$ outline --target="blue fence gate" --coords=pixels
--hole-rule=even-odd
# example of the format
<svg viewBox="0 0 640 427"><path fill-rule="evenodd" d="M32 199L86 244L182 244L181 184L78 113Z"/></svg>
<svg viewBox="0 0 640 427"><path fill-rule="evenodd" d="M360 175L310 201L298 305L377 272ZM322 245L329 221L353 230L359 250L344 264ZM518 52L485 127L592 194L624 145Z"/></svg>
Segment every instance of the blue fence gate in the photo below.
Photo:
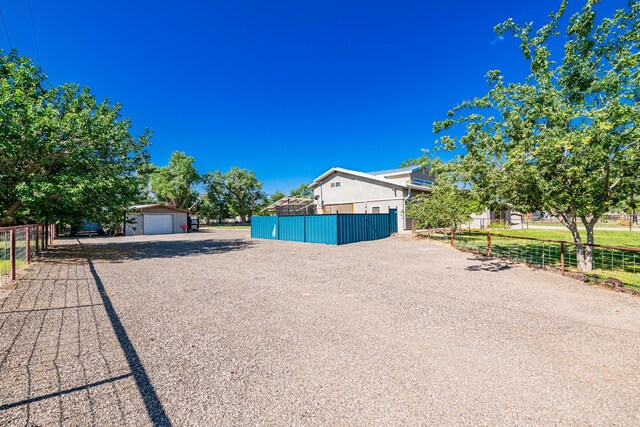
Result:
<svg viewBox="0 0 640 427"><path fill-rule="evenodd" d="M337 245L387 238L398 230L396 209L390 209L388 214L342 214L303 216L253 216L251 220L251 238L330 244Z"/></svg>

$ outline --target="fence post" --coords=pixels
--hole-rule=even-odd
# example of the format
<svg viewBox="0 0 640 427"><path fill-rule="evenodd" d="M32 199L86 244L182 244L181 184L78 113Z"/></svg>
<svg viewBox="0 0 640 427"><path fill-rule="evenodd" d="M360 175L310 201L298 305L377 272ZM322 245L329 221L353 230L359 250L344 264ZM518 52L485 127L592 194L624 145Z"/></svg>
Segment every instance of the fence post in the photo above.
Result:
<svg viewBox="0 0 640 427"><path fill-rule="evenodd" d="M39 256L39 250L40 252L39 243L39 225L36 225L34 229L35 233L35 250L36 256Z"/></svg>
<svg viewBox="0 0 640 427"><path fill-rule="evenodd" d="M31 247L30 243L31 237L31 226L27 226L26 230L25 241L25 258L26 264L30 264L31 260Z"/></svg>
<svg viewBox="0 0 640 427"><path fill-rule="evenodd" d="M430 241L431 237L431 229L429 226L428 231L428 241Z"/></svg>
<svg viewBox="0 0 640 427"><path fill-rule="evenodd" d="M453 228L452 228L450 232L450 237L451 247L455 248L455 241L454 243L455 236L455 232Z"/></svg>
<svg viewBox="0 0 640 427"><path fill-rule="evenodd" d="M487 234L487 256L490 257L492 256L491 240L491 236L489 231Z"/></svg>
<svg viewBox="0 0 640 427"><path fill-rule="evenodd" d="M11 281L15 280L16 276L16 254L15 229L11 229L10 232L10 279Z"/></svg>
<svg viewBox="0 0 640 427"><path fill-rule="evenodd" d="M560 252L561 268L561 272L564 277L565 273L565 247L564 242L561 242L560 245Z"/></svg>

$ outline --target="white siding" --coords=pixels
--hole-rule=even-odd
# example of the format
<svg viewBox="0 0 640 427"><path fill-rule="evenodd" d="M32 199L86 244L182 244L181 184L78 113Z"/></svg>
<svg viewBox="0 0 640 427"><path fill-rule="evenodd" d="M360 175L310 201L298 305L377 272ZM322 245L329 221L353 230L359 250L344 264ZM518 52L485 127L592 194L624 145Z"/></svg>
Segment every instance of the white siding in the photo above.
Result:
<svg viewBox="0 0 640 427"><path fill-rule="evenodd" d="M395 185L344 174L337 172L327 178L314 189L314 196L317 196L316 201L318 214L322 212L322 206L338 204L353 204L353 213L371 213L373 205L379 207L381 213L388 213L390 208L397 208L398 224L398 231L404 231L404 199L407 195L407 190ZM341 182L339 187L331 187L331 183Z"/></svg>

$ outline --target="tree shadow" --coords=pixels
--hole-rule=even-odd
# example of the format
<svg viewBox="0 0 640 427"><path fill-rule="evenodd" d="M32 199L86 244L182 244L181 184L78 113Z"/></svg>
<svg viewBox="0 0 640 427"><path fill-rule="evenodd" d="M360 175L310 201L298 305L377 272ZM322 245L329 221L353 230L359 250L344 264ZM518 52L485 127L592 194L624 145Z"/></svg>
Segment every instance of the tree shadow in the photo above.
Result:
<svg viewBox="0 0 640 427"><path fill-rule="evenodd" d="M64 252L61 257L65 262L86 261L87 256L96 262L116 262L133 261L156 258L175 258L202 255L212 255L245 250L251 248L255 243L246 239L220 239L178 240L142 240L128 241L126 237L122 238L99 238L73 239L79 242L86 243L82 252L78 249L77 245L66 245L58 250ZM73 252L79 252L75 257Z"/></svg>
<svg viewBox="0 0 640 427"><path fill-rule="evenodd" d="M503 260L498 260L484 256L474 256L476 257L468 258L468 260L474 261L478 261L481 263L465 267L465 270L470 271L479 271L498 272L508 270L514 267L513 263Z"/></svg>

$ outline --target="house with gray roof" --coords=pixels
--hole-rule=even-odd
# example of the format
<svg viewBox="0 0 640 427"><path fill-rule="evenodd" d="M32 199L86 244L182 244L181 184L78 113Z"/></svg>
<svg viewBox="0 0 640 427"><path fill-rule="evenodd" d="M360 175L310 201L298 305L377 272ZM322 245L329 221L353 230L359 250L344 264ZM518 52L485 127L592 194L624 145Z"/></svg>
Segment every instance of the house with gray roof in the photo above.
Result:
<svg viewBox="0 0 640 427"><path fill-rule="evenodd" d="M420 194L430 193L435 179L426 167L415 166L396 169L392 169L370 172L363 172L337 167L331 168L313 181L309 186L314 192L314 201L317 213L327 214L346 213L388 213L390 209L397 209L398 217L398 230L412 230L412 221L406 217L405 209L408 201L412 198Z"/></svg>

